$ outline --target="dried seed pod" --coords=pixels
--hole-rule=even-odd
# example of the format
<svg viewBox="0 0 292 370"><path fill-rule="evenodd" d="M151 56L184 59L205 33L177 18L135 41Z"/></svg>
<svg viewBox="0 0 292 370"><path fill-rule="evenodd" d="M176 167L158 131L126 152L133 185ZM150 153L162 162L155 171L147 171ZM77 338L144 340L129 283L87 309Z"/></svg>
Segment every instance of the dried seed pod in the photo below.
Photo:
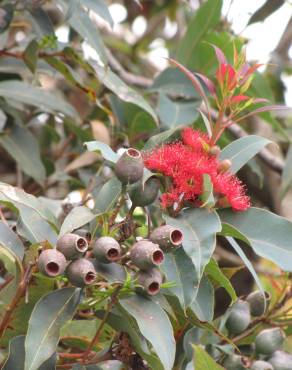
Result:
<svg viewBox="0 0 292 370"><path fill-rule="evenodd" d="M260 360L253 362L253 363L250 369L253 370L274 370L274 367L269 363L265 361Z"/></svg>
<svg viewBox="0 0 292 370"><path fill-rule="evenodd" d="M266 355L270 355L274 352L280 349L283 343L285 338L285 334L281 328L269 328L271 329L266 329L260 332L256 337L255 342L256 352L262 354Z"/></svg>
<svg viewBox="0 0 292 370"><path fill-rule="evenodd" d="M267 308L271 298L270 294L267 292L264 293L265 297L263 296L262 292L258 291L257 291L250 293L247 297L247 301L250 305L250 310L252 315L255 316L262 316L265 312L266 308ZM266 304L265 306L265 302L266 300Z"/></svg>
<svg viewBox="0 0 292 370"><path fill-rule="evenodd" d="M146 271L141 270L138 274L138 280L139 284L143 286L145 290L149 295L153 295L157 294L160 290L160 287L162 283L163 279L161 272L156 268L153 268Z"/></svg>
<svg viewBox="0 0 292 370"><path fill-rule="evenodd" d="M129 195L132 202L134 206L137 206L144 207L153 203L156 199L158 195L160 184L159 180L155 177L150 177L145 183L143 188L142 182L132 185L132 186L129 191Z"/></svg>
<svg viewBox="0 0 292 370"><path fill-rule="evenodd" d="M130 258L133 263L139 268L143 270L146 270L153 267L160 265L164 259L164 255L162 251L157 244L155 244L148 240L142 240L135 243L132 247L130 251Z"/></svg>
<svg viewBox="0 0 292 370"><path fill-rule="evenodd" d="M119 244L114 238L106 236L98 238L94 243L93 246L93 254L96 259L100 262L104 263L108 263L113 262L119 259L121 255L121 248Z"/></svg>
<svg viewBox="0 0 292 370"><path fill-rule="evenodd" d="M234 335L242 333L242 332L247 328L251 321L250 308L248 303L242 300L237 300L239 301L235 302L231 309L229 316L226 322L226 327L228 330L230 334L234 334Z"/></svg>
<svg viewBox="0 0 292 370"><path fill-rule="evenodd" d="M246 368L243 363L242 361L242 357L239 355L234 354L230 354L225 358L223 363L224 369L229 370L245 370Z"/></svg>
<svg viewBox="0 0 292 370"><path fill-rule="evenodd" d="M269 358L268 362L272 365L274 370L292 370L292 355L286 352L282 351L277 351L273 353L273 355Z"/></svg>
<svg viewBox="0 0 292 370"><path fill-rule="evenodd" d="M175 228L170 225L163 225L153 230L151 234L150 235L150 240L154 243L158 244L160 247L164 252L168 252L175 249L179 246L181 245L183 239L183 235L181 231L179 229Z"/></svg>
<svg viewBox="0 0 292 370"><path fill-rule="evenodd" d="M63 254L55 249L49 249L42 251L42 252L39 257L38 262L38 267L40 272L47 276L51 277L55 277L62 274L64 271L66 267L67 262Z"/></svg>
<svg viewBox="0 0 292 370"><path fill-rule="evenodd" d="M133 148L128 148L123 154L116 163L114 171L117 177L123 185L134 183L138 181L142 178L144 166L142 157L141 153L137 150Z"/></svg>
<svg viewBox="0 0 292 370"><path fill-rule="evenodd" d="M96 278L96 272L93 263L89 260L84 258L80 258L80 259L75 260L70 263L67 268L66 271L67 276L72 285L79 287L81 287L92 284Z"/></svg>
<svg viewBox="0 0 292 370"><path fill-rule="evenodd" d="M69 233L62 236L62 237L58 239L56 247L61 253L63 253L67 260L71 260L82 257L87 250L88 248L88 243L86 239L77 234Z"/></svg>

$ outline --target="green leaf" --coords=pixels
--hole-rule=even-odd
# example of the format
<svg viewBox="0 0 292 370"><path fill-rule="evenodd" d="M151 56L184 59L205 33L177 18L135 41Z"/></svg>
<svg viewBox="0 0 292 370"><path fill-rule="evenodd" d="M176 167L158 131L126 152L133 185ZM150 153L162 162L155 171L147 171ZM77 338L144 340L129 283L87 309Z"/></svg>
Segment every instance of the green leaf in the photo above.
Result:
<svg viewBox="0 0 292 370"><path fill-rule="evenodd" d="M46 177L46 172L40 156L40 151L39 144L36 138L24 127L14 125L9 132L10 133L0 136L0 143L4 148L15 160L23 172L30 176L40 184L43 185Z"/></svg>
<svg viewBox="0 0 292 370"><path fill-rule="evenodd" d="M170 217L165 215L164 218L166 223L176 227L182 231L183 235L183 247L185 251L191 259L196 269L196 277L199 281L206 265L209 261L214 251L216 243L216 233L221 231L221 224L218 215L214 212L210 212L209 210L197 208L191 208L181 212L179 216L175 218Z"/></svg>
<svg viewBox="0 0 292 370"><path fill-rule="evenodd" d="M25 337L26 336L22 335L21 336L17 336L13 338L10 342L9 347L9 352L8 357L2 369L3 370L24 370L25 351L24 347ZM37 369L40 370L50 370L55 369L57 357L55 353Z"/></svg>
<svg viewBox="0 0 292 370"><path fill-rule="evenodd" d="M179 60L188 66L190 59L191 55L195 52L197 46L208 31L209 31L216 26L220 19L221 13L222 4L222 0L209 0L201 6L193 18L188 25L187 31L183 38L180 42L177 57Z"/></svg>
<svg viewBox="0 0 292 370"><path fill-rule="evenodd" d="M274 214L266 210L253 207L244 212L239 212L235 213L230 210L226 210L220 211L220 217L223 223L227 223L236 229L246 237L244 241L248 240L250 245L257 254L272 261L280 266L283 270L291 272L292 270L292 222L291 222L284 218Z"/></svg>
<svg viewBox="0 0 292 370"><path fill-rule="evenodd" d="M73 29L96 51L101 61L106 62L107 58L106 56L105 47L101 36L97 26L93 22L90 18L88 13L82 7L79 0L71 0L69 4L75 9L71 12L70 11L68 22ZM58 0L58 2L61 6L65 14L69 10L68 2L63 0Z"/></svg>
<svg viewBox="0 0 292 370"><path fill-rule="evenodd" d="M177 95L186 97L199 99L199 95L194 88L191 82L184 73L183 73L178 69L171 68L167 68L160 73L154 80L153 84L150 88L150 91L155 91L159 92L163 94L170 94L175 91Z"/></svg>
<svg viewBox="0 0 292 370"><path fill-rule="evenodd" d="M115 94L123 101L134 104L138 106L147 112L151 115L155 122L157 122L157 118L155 113L153 109L149 104L142 96L129 86L122 81L118 76L107 67L102 67L97 64L93 66L99 78L101 83L103 84L111 91Z"/></svg>
<svg viewBox="0 0 292 370"><path fill-rule="evenodd" d="M39 44L38 43L34 38L28 45L25 50L23 55L23 59L26 64L32 73L34 74L36 70L38 59Z"/></svg>
<svg viewBox="0 0 292 370"><path fill-rule="evenodd" d="M268 144L272 142L265 138L258 136L254 135L250 135L239 139L232 142L223 149L220 155L220 160L229 159L231 160L232 164L230 171L233 173L235 173L240 169L254 156L262 149Z"/></svg>
<svg viewBox="0 0 292 370"><path fill-rule="evenodd" d="M69 233L92 221L93 219L97 217L97 215L93 214L90 210L90 209L84 206L79 206L74 208L73 208L69 214L65 218L61 227L59 236L61 236L67 233Z"/></svg>
<svg viewBox="0 0 292 370"><path fill-rule="evenodd" d="M194 351L194 366L196 370L225 370L220 365L219 366L202 347L198 345L193 345Z"/></svg>
<svg viewBox="0 0 292 370"><path fill-rule="evenodd" d="M142 296L137 295L120 300L121 306L135 319L142 334L152 345L154 350L160 358L165 370L171 370L174 363L176 347L171 324L167 315L156 303Z"/></svg>
<svg viewBox="0 0 292 370"><path fill-rule="evenodd" d="M205 271L205 272L211 281L213 281L219 284L219 287L223 287L227 292L230 296L233 303L237 298L237 296L235 291L229 279L224 275L215 259L212 258L206 266Z"/></svg>
<svg viewBox="0 0 292 370"><path fill-rule="evenodd" d="M22 242L19 238L4 222L0 221L0 244L1 244L12 251L18 258L21 262L22 261L24 254L24 246Z"/></svg>
<svg viewBox="0 0 292 370"><path fill-rule="evenodd" d="M69 321L61 328L60 333L60 337L65 337L69 336L74 337L82 337L87 339L88 340L92 340L95 335L96 331L98 328L100 321L101 320L96 319L94 320L75 320Z"/></svg>
<svg viewBox="0 0 292 370"><path fill-rule="evenodd" d="M59 339L59 333L60 329L67 321L71 319L78 305L80 297L80 289L70 288L62 288L46 295L36 304L29 321L28 330L25 342L25 363L24 370L36 370L55 352Z"/></svg>
<svg viewBox="0 0 292 370"><path fill-rule="evenodd" d="M124 267L117 263L107 263L109 264L100 263L96 260L94 260L94 264L97 274L101 276L109 282L111 283L116 282L124 282L126 279L126 271Z"/></svg>
<svg viewBox="0 0 292 370"><path fill-rule="evenodd" d="M242 249L239 245L234 239L230 237L226 237L226 238L230 244L243 261L246 266L250 272L254 279L257 285L263 296L264 297L266 297L264 288L252 264L249 260L244 253Z"/></svg>
<svg viewBox="0 0 292 370"><path fill-rule="evenodd" d="M200 321L212 321L214 314L214 289L208 278L204 276L201 280L199 287L197 291L197 294L190 307L190 308L195 314Z"/></svg>
<svg viewBox="0 0 292 370"><path fill-rule="evenodd" d="M121 194L122 188L121 182L115 177L113 177L103 185L95 199L95 210L99 213L106 213L110 211L116 203Z"/></svg>
<svg viewBox="0 0 292 370"><path fill-rule="evenodd" d="M203 177L203 191L201 195L200 194L200 199L202 203L200 207L202 208L204 207L209 209L214 207L215 206L215 202L213 192L213 185L210 177L208 174L204 174Z"/></svg>
<svg viewBox="0 0 292 370"><path fill-rule="evenodd" d="M194 298L198 287L198 281L196 277L196 271L193 264L191 260L182 248L179 248L172 253L166 253L163 265L162 264L162 269L166 276L167 280L175 283L175 285L167 290L176 296L177 296L183 309L184 309L190 305Z"/></svg>
<svg viewBox="0 0 292 370"><path fill-rule="evenodd" d="M8 80L6 81L0 82L0 96L6 99L10 99L37 107L40 111L51 112L59 112L72 117L78 117L78 114L74 108L69 103L65 101L61 98L46 90L42 88L34 86L24 82L15 80Z"/></svg>
<svg viewBox="0 0 292 370"><path fill-rule="evenodd" d="M179 125L187 125L192 123L196 120L198 116L198 111L195 109L200 105L200 101L184 102L179 102L173 101L163 94L159 94L158 107L157 106L158 111L158 115L161 121L166 127L171 128L175 127Z"/></svg>
<svg viewBox="0 0 292 370"><path fill-rule="evenodd" d="M81 0L81 4L88 8L92 10L105 20L112 28L114 24L113 21L113 20L109 11L108 8L107 4L102 0Z"/></svg>
<svg viewBox="0 0 292 370"><path fill-rule="evenodd" d="M179 127L176 127L172 129L167 130L160 133L151 137L146 143L143 149L144 150L150 150L162 144L164 144L172 141L178 138L181 130L182 130L183 126Z"/></svg>
<svg viewBox="0 0 292 370"><path fill-rule="evenodd" d="M98 141L92 141L88 142L85 142L84 144L87 148L88 151L93 151L93 152L97 151L102 153L103 158L112 164L116 163L119 157L117 153L116 153L106 144L102 142Z"/></svg>
<svg viewBox="0 0 292 370"><path fill-rule="evenodd" d="M281 195L283 199L286 194L291 187L292 185L292 145L290 145L286 156L284 169L283 170L282 176L281 191Z"/></svg>

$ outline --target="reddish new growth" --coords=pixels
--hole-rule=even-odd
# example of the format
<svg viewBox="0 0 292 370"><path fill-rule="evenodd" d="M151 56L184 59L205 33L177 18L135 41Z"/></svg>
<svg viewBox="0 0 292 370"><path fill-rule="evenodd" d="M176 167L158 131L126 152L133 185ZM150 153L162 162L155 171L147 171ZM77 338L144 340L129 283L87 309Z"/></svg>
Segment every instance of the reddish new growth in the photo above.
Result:
<svg viewBox="0 0 292 370"><path fill-rule="evenodd" d="M182 133L182 140L174 143L166 144L145 155L145 165L149 170L160 172L171 179L171 185L168 186L167 192L161 196L161 203L164 208L177 205L181 206L186 202L191 203L195 206L199 206L202 204L200 197L203 191L203 175L208 174L213 184L213 192L217 199L217 206L228 203L235 211L243 211L250 207L249 197L245 195L245 190L239 179L235 176L228 172L222 173L219 169L220 162L217 157L209 153L210 143L208 136L191 128L185 128Z"/></svg>

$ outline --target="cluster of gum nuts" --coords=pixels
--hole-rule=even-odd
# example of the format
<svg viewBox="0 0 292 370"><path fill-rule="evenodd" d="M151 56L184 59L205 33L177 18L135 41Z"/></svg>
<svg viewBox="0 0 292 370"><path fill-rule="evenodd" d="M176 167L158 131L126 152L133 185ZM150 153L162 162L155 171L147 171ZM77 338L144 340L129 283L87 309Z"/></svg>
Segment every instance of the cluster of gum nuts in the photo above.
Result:
<svg viewBox="0 0 292 370"><path fill-rule="evenodd" d="M56 277L64 273L72 285L78 287L83 287L92 284L96 279L101 264L106 264L117 262L123 258L121 245L114 238L107 236L100 237L90 243L91 250L89 250L89 244L85 238L77 234L71 233L64 235L58 239L55 249L47 249L42 251L38 259L38 267L40 272L49 277ZM164 259L164 252L168 252L180 246L182 241L182 234L180 230L176 229L169 225L163 225L153 230L149 238L140 240L133 244L129 251L126 254L131 264L137 268L137 278L139 285L141 285L149 295L156 295L159 291L163 280L163 276L159 268Z"/></svg>
<svg viewBox="0 0 292 370"><path fill-rule="evenodd" d="M246 349L246 355L256 358L253 362L249 361L245 361L244 357L237 354L229 354L224 360L223 365L226 370L242 370L246 369L255 370L292 370L292 355L281 350L285 337L285 335L282 329L278 327L273 327L260 331L256 336L254 342L251 346L241 348L243 354ZM249 294L245 300L240 299L232 306L225 325L228 330L230 336L234 336L239 335L245 331L251 322L251 316L260 317L265 314L270 298L270 296L267 292L265 298L260 291L256 291Z"/></svg>
<svg viewBox="0 0 292 370"><path fill-rule="evenodd" d="M159 291L163 280L163 276L158 268L164 260L164 252L170 252L180 246L182 242L183 236L181 231L169 225L163 225L153 230L148 239L142 239L133 244L129 251L124 256L121 247L117 240L109 236L104 236L92 241L90 244L91 250L88 251L89 247L88 241L83 237L75 233L66 234L59 238L57 242L56 249L48 249L43 251L40 255L38 261L39 271L50 277L55 277L64 273L67 277L73 286L81 287L92 284L96 278L99 264L106 264L116 262L127 257L130 263L137 268L137 278L138 282L145 290L150 295L156 295ZM157 197L159 190L159 182L157 178L151 177L142 185L142 181L144 166L141 153L137 150L133 148L129 148L123 154L116 163L114 170L116 176L124 186L129 185L128 189L128 193L133 205L143 207L153 203Z"/></svg>

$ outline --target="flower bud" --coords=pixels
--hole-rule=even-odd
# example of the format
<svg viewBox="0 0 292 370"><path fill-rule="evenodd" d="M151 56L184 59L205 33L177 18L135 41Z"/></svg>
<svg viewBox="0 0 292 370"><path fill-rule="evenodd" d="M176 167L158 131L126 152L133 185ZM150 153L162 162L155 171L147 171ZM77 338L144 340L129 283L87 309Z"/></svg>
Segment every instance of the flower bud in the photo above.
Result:
<svg viewBox="0 0 292 370"><path fill-rule="evenodd" d="M143 286L145 290L149 295L153 295L157 294L160 290L160 287L162 283L162 275L160 271L156 268L153 268L146 271L139 271L138 276L138 280L139 284Z"/></svg>
<svg viewBox="0 0 292 370"><path fill-rule="evenodd" d="M223 363L224 369L229 370L245 370L246 368L243 363L242 361L242 357L239 355L233 354L229 354L225 359Z"/></svg>
<svg viewBox="0 0 292 370"><path fill-rule="evenodd" d="M161 264L164 259L164 255L162 251L157 244L155 244L148 240L142 240L135 243L132 247L130 251L130 258L133 263L139 268L145 270Z"/></svg>
<svg viewBox="0 0 292 370"><path fill-rule="evenodd" d="M141 182L138 183L133 185L129 191L129 195L132 202L134 206L137 206L144 207L153 203L157 197L159 191L160 183L158 179L154 177L150 177L145 183L143 188L143 186Z"/></svg>
<svg viewBox="0 0 292 370"><path fill-rule="evenodd" d="M269 293L265 291L265 298L262 293L263 292L257 291L256 291L249 294L246 299L250 306L251 315L256 316L261 316L265 313L265 309L266 309L270 301L271 297ZM265 300L266 302L266 308L265 305Z"/></svg>
<svg viewBox="0 0 292 370"><path fill-rule="evenodd" d="M67 260L71 260L82 257L87 250L88 248L88 243L86 239L76 234L69 233L62 236L62 237L58 239L56 247L61 253L63 253Z"/></svg>
<svg viewBox="0 0 292 370"><path fill-rule="evenodd" d="M114 238L106 236L98 238L94 243L93 248L93 254L96 259L100 262L104 263L108 263L113 262L119 259L121 254L121 248L119 244Z"/></svg>
<svg viewBox="0 0 292 370"><path fill-rule="evenodd" d="M66 267L66 260L63 254L55 249L45 249L40 255L38 261L38 267L40 272L45 275L51 277L55 277L62 274L64 271Z"/></svg>
<svg viewBox="0 0 292 370"><path fill-rule="evenodd" d="M226 322L226 327L228 330L230 334L239 334L241 333L247 328L251 321L250 311L249 304L246 302L242 300L237 300L239 301L235 302L231 309L229 316Z"/></svg>
<svg viewBox="0 0 292 370"><path fill-rule="evenodd" d="M170 225L163 225L153 230L151 234L149 239L154 243L158 244L160 247L164 252L168 252L175 249L179 246L181 245L183 239L183 235L181 231L180 230L175 228Z"/></svg>
<svg viewBox="0 0 292 370"><path fill-rule="evenodd" d="M209 153L210 154L215 156L219 156L219 155L221 151L220 147L216 145L215 145L211 147L210 146Z"/></svg>
<svg viewBox="0 0 292 370"><path fill-rule="evenodd" d="M282 351L275 351L268 361L273 367L274 370L291 370L292 368L292 355L286 352Z"/></svg>
<svg viewBox="0 0 292 370"><path fill-rule="evenodd" d="M227 159L225 159L221 161L218 166L218 172L223 173L227 172L230 168L231 168L232 164L231 160Z"/></svg>
<svg viewBox="0 0 292 370"><path fill-rule="evenodd" d="M269 363L265 361L259 360L257 361L255 361L252 365L250 369L253 370L274 370L274 367Z"/></svg>
<svg viewBox="0 0 292 370"><path fill-rule="evenodd" d="M83 258L82 258L75 260L70 263L67 268L66 271L67 276L72 285L76 286L77 287L81 287L92 284L96 278L96 274L94 266L92 262L87 259Z"/></svg>
<svg viewBox="0 0 292 370"><path fill-rule="evenodd" d="M124 153L119 159L116 163L114 171L117 177L122 184L131 184L136 182L142 178L144 166L142 157L141 153L137 150L133 148L128 148Z"/></svg>
<svg viewBox="0 0 292 370"><path fill-rule="evenodd" d="M257 335L255 340L256 352L262 354L266 355L270 355L281 347L284 341L285 337L285 335L281 328L271 328L270 329L266 329L262 331Z"/></svg>

